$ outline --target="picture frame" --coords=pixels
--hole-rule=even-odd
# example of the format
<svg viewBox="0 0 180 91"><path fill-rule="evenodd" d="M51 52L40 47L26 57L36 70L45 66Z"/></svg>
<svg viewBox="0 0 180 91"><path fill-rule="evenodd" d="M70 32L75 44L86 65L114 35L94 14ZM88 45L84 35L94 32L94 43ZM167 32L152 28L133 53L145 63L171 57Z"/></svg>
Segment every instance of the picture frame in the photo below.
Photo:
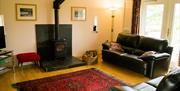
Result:
<svg viewBox="0 0 180 91"><path fill-rule="evenodd" d="M37 17L37 12L36 8L37 8L36 4L16 4L16 20L19 21L35 21Z"/></svg>
<svg viewBox="0 0 180 91"><path fill-rule="evenodd" d="M86 8L84 7L71 7L71 20L74 21L85 21L86 19Z"/></svg>

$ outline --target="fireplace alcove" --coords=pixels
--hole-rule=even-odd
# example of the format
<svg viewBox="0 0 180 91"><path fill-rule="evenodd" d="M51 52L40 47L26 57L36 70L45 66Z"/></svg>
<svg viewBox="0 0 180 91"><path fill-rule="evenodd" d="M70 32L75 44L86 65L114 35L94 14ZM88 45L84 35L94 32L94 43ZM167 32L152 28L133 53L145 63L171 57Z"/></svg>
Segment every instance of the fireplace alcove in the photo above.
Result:
<svg viewBox="0 0 180 91"><path fill-rule="evenodd" d="M55 39L54 36L55 35L53 31L54 31L54 24L38 24L34 27L36 27L36 38L37 52L40 56L41 58L40 62L40 66L46 71L50 71L67 68L79 66L84 65L87 63L83 62L77 58L72 56L72 25L70 24L59 24L58 35L58 36L57 40L53 40ZM55 48L55 47L59 47L60 48ZM62 54L61 52L62 50ZM61 53L58 53L59 52Z"/></svg>

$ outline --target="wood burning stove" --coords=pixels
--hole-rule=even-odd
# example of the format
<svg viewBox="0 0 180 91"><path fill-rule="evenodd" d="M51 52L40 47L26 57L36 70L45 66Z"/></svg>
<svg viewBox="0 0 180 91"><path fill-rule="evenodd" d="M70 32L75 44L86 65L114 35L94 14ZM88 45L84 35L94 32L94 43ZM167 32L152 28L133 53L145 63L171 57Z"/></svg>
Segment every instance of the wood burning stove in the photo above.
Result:
<svg viewBox="0 0 180 91"><path fill-rule="evenodd" d="M59 5L63 3L65 0L55 0L53 4L55 18L55 22L54 37L54 57L55 59L64 58L66 57L67 49L67 42L65 38L62 39L62 36L59 36Z"/></svg>
<svg viewBox="0 0 180 91"><path fill-rule="evenodd" d="M58 40L54 41L54 55L55 59L65 58L67 55L67 42L65 38L61 40Z"/></svg>

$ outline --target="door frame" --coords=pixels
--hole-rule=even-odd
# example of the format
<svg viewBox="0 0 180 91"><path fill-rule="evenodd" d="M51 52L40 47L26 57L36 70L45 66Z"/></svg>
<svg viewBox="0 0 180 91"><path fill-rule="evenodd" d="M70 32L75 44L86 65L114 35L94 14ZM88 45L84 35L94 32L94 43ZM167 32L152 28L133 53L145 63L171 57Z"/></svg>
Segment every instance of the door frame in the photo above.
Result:
<svg viewBox="0 0 180 91"><path fill-rule="evenodd" d="M169 41L171 45L173 32L173 27L174 23L173 25L174 21L175 7L176 2L177 3L180 3L180 0L171 0L173 1L169 0L169 2L168 2L170 7L169 10L169 16L168 21L166 27L167 25L166 29L168 30L167 33L167 38ZM171 2L170 3L170 1L171 1Z"/></svg>
<svg viewBox="0 0 180 91"><path fill-rule="evenodd" d="M170 44L172 40L173 29L173 25L174 19L173 21L174 15L174 7L176 3L180 3L180 0L155 0L157 1L151 0L142 0L141 10L141 14L142 18L140 18L140 24L141 22L140 26L140 30L144 30L145 29L144 25L145 27L145 24L143 20L145 20L145 17L144 17L146 14L146 6L148 5L159 4L163 4L164 6L163 18L161 32L162 30L161 34L161 38L166 39L169 41L169 45ZM140 31L140 34L142 34L142 31Z"/></svg>
<svg viewBox="0 0 180 91"><path fill-rule="evenodd" d="M148 5L159 4L163 4L164 5L163 16L161 30L162 31L164 32L161 32L161 33L160 37L164 39L167 39L166 34L167 31L165 26L166 26L165 22L168 20L166 18L167 16L166 12L167 14L167 8L169 7L166 6L166 2L162 1L157 0L159 1L144 1L142 0L141 11L140 10L141 14L142 17L140 19L140 30L145 30L145 26L144 28L145 24L145 20L144 22L145 18L146 12L146 6ZM141 35L143 31L140 31L140 33Z"/></svg>

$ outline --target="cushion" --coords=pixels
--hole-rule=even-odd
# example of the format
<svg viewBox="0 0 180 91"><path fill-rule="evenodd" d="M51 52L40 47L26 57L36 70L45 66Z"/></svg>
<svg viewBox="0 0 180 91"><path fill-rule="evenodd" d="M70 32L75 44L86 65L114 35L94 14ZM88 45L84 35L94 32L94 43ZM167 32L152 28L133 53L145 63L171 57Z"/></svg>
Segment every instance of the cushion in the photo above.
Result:
<svg viewBox="0 0 180 91"><path fill-rule="evenodd" d="M150 51L148 50L159 52L161 53L164 52L167 47L168 43L167 40L162 39L158 39L147 37L141 36L140 39L138 49L140 49L146 51Z"/></svg>
<svg viewBox="0 0 180 91"><path fill-rule="evenodd" d="M152 56L157 52L153 51L146 51L148 52L144 52L141 56L138 57L141 58Z"/></svg>
<svg viewBox="0 0 180 91"><path fill-rule="evenodd" d="M125 53L132 54L134 53L135 48L124 46L122 46L123 49Z"/></svg>
<svg viewBox="0 0 180 91"><path fill-rule="evenodd" d="M122 46L122 50L123 49L125 53L132 54L139 56L141 56L145 51L138 49L130 47L124 46Z"/></svg>
<svg viewBox="0 0 180 91"><path fill-rule="evenodd" d="M135 55L140 56L144 53L146 52L144 51L139 49L135 49L134 52Z"/></svg>
<svg viewBox="0 0 180 91"><path fill-rule="evenodd" d="M118 51L123 52L124 50L123 51L122 47L119 43L111 42L110 45L110 50Z"/></svg>
<svg viewBox="0 0 180 91"><path fill-rule="evenodd" d="M138 35L124 34L119 33L118 37L117 38L117 43L119 43L124 46L135 48L138 46L139 38L139 36Z"/></svg>

